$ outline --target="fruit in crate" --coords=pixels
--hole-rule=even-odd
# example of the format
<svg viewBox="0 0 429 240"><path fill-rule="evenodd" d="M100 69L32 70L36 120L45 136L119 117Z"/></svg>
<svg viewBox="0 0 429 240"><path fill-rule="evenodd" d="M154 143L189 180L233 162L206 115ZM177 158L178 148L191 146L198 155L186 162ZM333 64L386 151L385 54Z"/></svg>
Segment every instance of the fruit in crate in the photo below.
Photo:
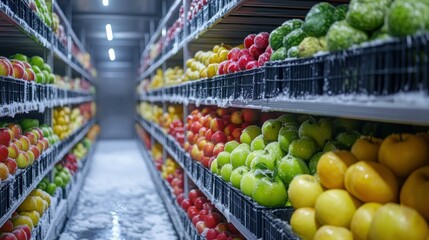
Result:
<svg viewBox="0 0 429 240"><path fill-rule="evenodd" d="M59 107L61 108L56 108L54 109L53 120L53 129L55 134L58 135L60 140L64 139L72 133L70 117L71 111L72 110L68 107Z"/></svg>

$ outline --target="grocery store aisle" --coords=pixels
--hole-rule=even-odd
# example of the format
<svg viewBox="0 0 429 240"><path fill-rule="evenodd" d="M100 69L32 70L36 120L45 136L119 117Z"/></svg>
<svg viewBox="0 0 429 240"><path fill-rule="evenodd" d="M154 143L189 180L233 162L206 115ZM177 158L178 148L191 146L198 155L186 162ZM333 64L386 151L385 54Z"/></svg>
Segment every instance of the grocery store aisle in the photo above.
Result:
<svg viewBox="0 0 429 240"><path fill-rule="evenodd" d="M160 198L157 194L141 155L136 141L128 140L126 141L100 141L96 149L91 168L80 194L78 203L74 214L68 222L64 232L60 237L60 240L78 239L99 240L115 240L124 239L128 240L139 239L176 239L175 232Z"/></svg>

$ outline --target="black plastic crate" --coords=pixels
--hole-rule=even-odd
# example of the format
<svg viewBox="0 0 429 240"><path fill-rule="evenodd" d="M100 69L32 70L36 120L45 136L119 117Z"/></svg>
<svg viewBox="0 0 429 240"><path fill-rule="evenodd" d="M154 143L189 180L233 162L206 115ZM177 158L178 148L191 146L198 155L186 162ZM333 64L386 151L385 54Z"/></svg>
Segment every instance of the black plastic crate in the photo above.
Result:
<svg viewBox="0 0 429 240"><path fill-rule="evenodd" d="M31 165L31 166L25 169L24 172L25 178L26 188L30 188L32 183L33 183L33 165Z"/></svg>
<svg viewBox="0 0 429 240"><path fill-rule="evenodd" d="M314 58L299 59L293 60L286 62L285 66L281 67L282 74L282 93L290 97L299 97L320 95L323 93L324 71L324 65L326 61L326 57L312 57Z"/></svg>
<svg viewBox="0 0 429 240"><path fill-rule="evenodd" d="M0 183L0 215L3 216L5 215L11 206L12 202L12 200L13 190L12 192L13 181L14 180L10 179Z"/></svg>
<svg viewBox="0 0 429 240"><path fill-rule="evenodd" d="M224 75L224 77L221 81L222 87L222 93L221 98L224 99L231 99L229 100L237 99L239 95L241 83L240 73L234 73L230 74Z"/></svg>
<svg viewBox="0 0 429 240"><path fill-rule="evenodd" d="M285 62L281 62L275 61L277 62L267 62L264 67L265 90L264 97L267 98L277 97L282 90L283 74L282 68L285 64Z"/></svg>
<svg viewBox="0 0 429 240"><path fill-rule="evenodd" d="M26 184L24 171L20 170L16 172L14 182L13 180L12 186L13 196L13 200L16 201L21 197L24 192L25 188L25 184Z"/></svg>
<svg viewBox="0 0 429 240"><path fill-rule="evenodd" d="M226 75L220 75L222 76L217 76L212 79L212 94L211 92L212 98L217 99L221 99L222 97L222 88L223 80L225 76Z"/></svg>
<svg viewBox="0 0 429 240"><path fill-rule="evenodd" d="M207 189L208 192L211 193L213 192L213 174L209 169L205 168L203 168L203 173L204 177L203 184L204 188Z"/></svg>
<svg viewBox="0 0 429 240"><path fill-rule="evenodd" d="M270 240L281 240L300 239L295 235L294 235L290 226L289 223L294 210L293 208L286 208L282 209L274 210L270 212L266 212L263 216L263 239Z"/></svg>
<svg viewBox="0 0 429 240"><path fill-rule="evenodd" d="M241 72L240 75L241 81L240 79L240 84L239 93L237 97L240 99L245 100L250 100L263 99L264 97L265 89L264 91L265 83L265 69L263 68L259 68L257 69L249 70Z"/></svg>

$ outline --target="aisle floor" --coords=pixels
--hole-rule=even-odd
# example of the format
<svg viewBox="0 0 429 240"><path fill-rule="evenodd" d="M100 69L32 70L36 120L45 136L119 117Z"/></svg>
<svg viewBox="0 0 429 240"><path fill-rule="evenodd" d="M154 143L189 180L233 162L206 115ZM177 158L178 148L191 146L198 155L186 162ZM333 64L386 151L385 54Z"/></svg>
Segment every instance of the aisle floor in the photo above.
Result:
<svg viewBox="0 0 429 240"><path fill-rule="evenodd" d="M146 166L144 163L136 141L100 141L96 149L91 168L80 193L78 202L72 215L59 239L64 240L86 239L91 240L106 240L163 239L177 239L176 234L161 199L157 193Z"/></svg>

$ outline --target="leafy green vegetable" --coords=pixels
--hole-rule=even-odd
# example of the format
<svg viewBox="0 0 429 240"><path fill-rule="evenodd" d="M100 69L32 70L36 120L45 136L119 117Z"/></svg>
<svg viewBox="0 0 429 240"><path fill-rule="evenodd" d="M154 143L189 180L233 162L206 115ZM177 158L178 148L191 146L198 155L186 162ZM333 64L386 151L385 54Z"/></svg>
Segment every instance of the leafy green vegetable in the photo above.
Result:
<svg viewBox="0 0 429 240"><path fill-rule="evenodd" d="M283 45L283 38L292 31L296 29L301 27L303 23L303 21L299 19L293 19L287 21L283 23L283 25L279 27L272 31L270 35L269 42L271 47L274 51L282 47Z"/></svg>
<svg viewBox="0 0 429 240"><path fill-rule="evenodd" d="M293 46L295 47L291 47L287 52L287 57L290 58L298 58L299 56L299 50L297 46Z"/></svg>
<svg viewBox="0 0 429 240"><path fill-rule="evenodd" d="M326 35L327 31L334 21L335 7L330 4L325 2L321 2L313 6L306 16L305 21L302 28L309 36L318 37Z"/></svg>
<svg viewBox="0 0 429 240"><path fill-rule="evenodd" d="M346 18L349 24L353 27L360 30L365 31L372 31L377 29L383 25L386 13L387 13L390 2L390 0L379 0L375 1L361 0L351 0L348 12Z"/></svg>
<svg viewBox="0 0 429 240"><path fill-rule="evenodd" d="M284 37L283 41L283 45L287 51L290 48L294 46L298 46L305 37L307 37L307 34L300 28L294 30Z"/></svg>
<svg viewBox="0 0 429 240"><path fill-rule="evenodd" d="M286 57L286 51L285 47L282 47L280 48L273 52L273 53L270 58L271 61L275 61L284 60Z"/></svg>
<svg viewBox="0 0 429 240"><path fill-rule="evenodd" d="M344 5L340 5L336 7L334 14L334 21L341 21L345 19L346 17L346 16L348 9L348 5L346 4L342 4Z"/></svg>
<svg viewBox="0 0 429 240"><path fill-rule="evenodd" d="M387 16L387 25L389 34L393 36L400 37L414 34L418 32L423 31L429 30L429 3L427 4L420 2L409 1L401 0L393 3Z"/></svg>
<svg viewBox="0 0 429 240"><path fill-rule="evenodd" d="M350 47L355 44L359 44L367 40L368 38L367 34L364 32L354 28L347 23L348 22L344 20L339 22L334 23L329 30L327 36L327 46L330 51L334 51L346 49Z"/></svg>

